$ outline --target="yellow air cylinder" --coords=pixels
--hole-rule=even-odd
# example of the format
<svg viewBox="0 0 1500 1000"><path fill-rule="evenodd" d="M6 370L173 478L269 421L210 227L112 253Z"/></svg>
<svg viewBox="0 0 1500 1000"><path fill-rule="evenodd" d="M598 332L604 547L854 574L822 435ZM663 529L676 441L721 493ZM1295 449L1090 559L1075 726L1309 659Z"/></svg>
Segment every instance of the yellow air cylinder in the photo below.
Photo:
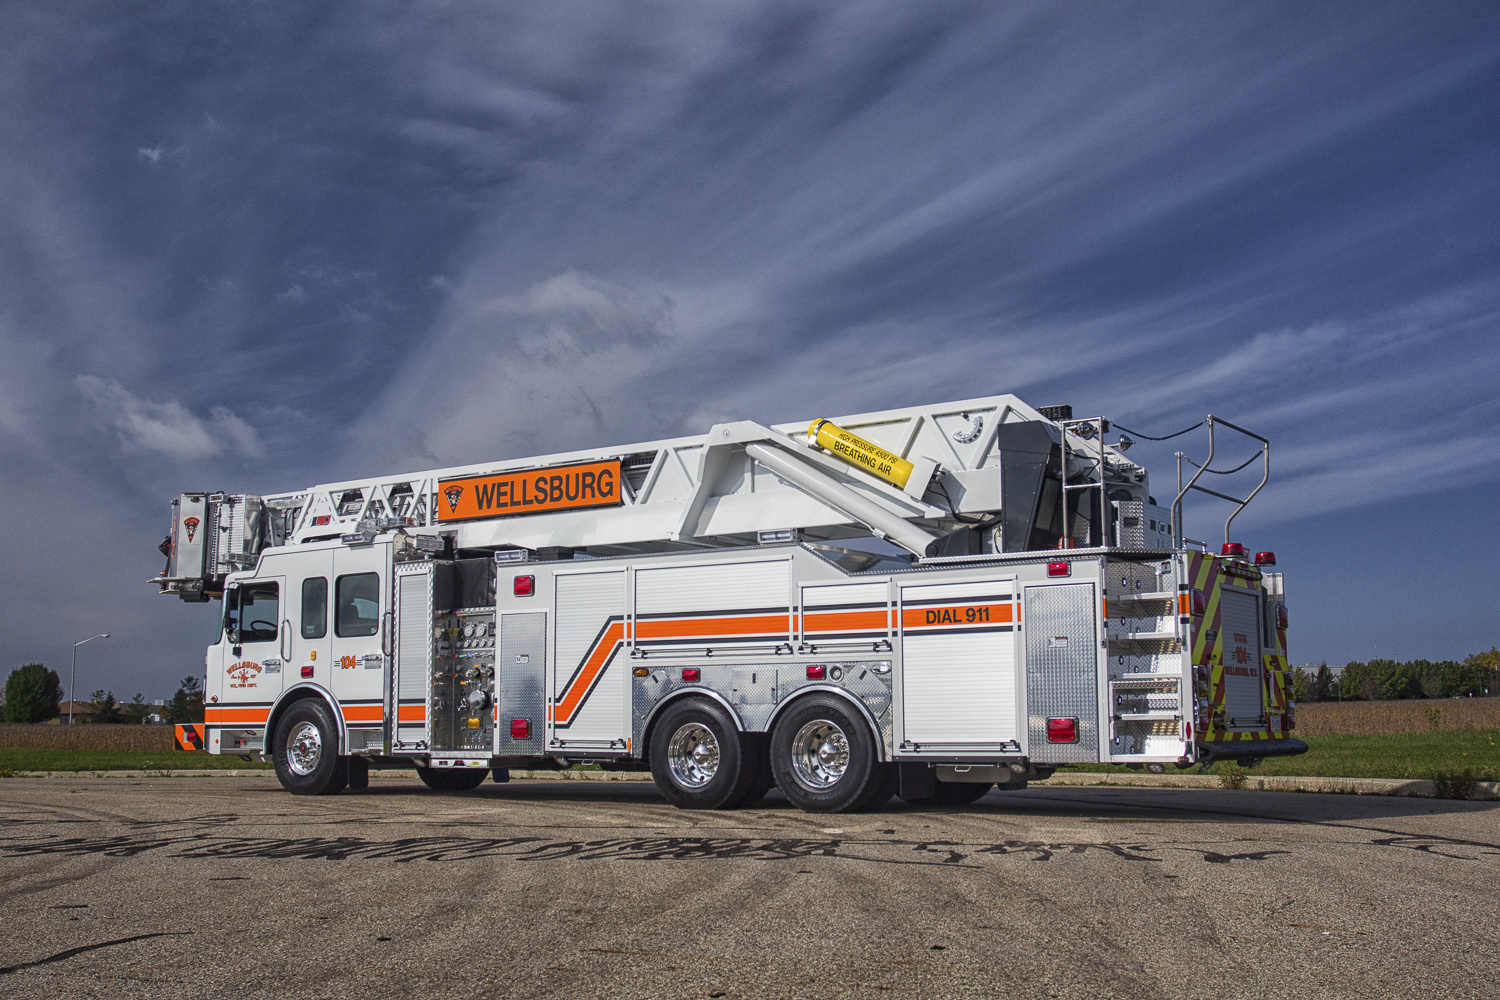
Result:
<svg viewBox="0 0 1500 1000"><path fill-rule="evenodd" d="M808 430L808 443L821 448L846 461L904 490L915 468L912 463L865 440L825 419L812 421Z"/></svg>

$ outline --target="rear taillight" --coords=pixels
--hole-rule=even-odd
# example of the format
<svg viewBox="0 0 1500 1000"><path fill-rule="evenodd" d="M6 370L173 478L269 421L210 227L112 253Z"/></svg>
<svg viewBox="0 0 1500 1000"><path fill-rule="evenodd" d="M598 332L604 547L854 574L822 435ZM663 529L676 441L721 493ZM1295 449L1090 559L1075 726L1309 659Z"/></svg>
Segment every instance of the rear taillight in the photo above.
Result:
<svg viewBox="0 0 1500 1000"><path fill-rule="evenodd" d="M1050 562L1047 567L1047 572L1049 577L1066 577L1070 575L1070 564L1067 562Z"/></svg>
<svg viewBox="0 0 1500 1000"><path fill-rule="evenodd" d="M1278 629L1286 630L1288 626L1288 612L1285 604L1278 604L1276 608L1276 620Z"/></svg>
<svg viewBox="0 0 1500 1000"><path fill-rule="evenodd" d="M528 739L530 734L530 724L528 719L512 719L510 725L510 734L512 739Z"/></svg>
<svg viewBox="0 0 1500 1000"><path fill-rule="evenodd" d="M1191 592L1191 606L1193 615L1200 616L1206 613L1208 602L1206 593L1200 589L1193 589Z"/></svg>
<svg viewBox="0 0 1500 1000"><path fill-rule="evenodd" d="M513 582L513 596L520 597L532 596L534 594L535 580L534 576L528 575L519 575L514 577Z"/></svg>
<svg viewBox="0 0 1500 1000"><path fill-rule="evenodd" d="M822 665L810 665L806 667L806 678L809 680L822 680L825 676L825 667Z"/></svg>
<svg viewBox="0 0 1500 1000"><path fill-rule="evenodd" d="M1047 738L1050 743L1073 743L1078 742L1078 728L1077 719L1071 718L1052 718L1047 720Z"/></svg>

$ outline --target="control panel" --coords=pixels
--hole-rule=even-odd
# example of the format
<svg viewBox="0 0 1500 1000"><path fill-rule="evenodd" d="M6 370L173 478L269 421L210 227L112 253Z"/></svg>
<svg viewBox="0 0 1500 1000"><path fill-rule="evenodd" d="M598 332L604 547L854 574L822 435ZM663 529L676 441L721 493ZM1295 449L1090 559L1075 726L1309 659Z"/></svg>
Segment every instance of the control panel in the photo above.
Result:
<svg viewBox="0 0 1500 1000"><path fill-rule="evenodd" d="M476 608L436 613L433 626L433 669L429 710L431 750L438 752L480 752L488 756L494 749L495 665L496 637L494 609Z"/></svg>

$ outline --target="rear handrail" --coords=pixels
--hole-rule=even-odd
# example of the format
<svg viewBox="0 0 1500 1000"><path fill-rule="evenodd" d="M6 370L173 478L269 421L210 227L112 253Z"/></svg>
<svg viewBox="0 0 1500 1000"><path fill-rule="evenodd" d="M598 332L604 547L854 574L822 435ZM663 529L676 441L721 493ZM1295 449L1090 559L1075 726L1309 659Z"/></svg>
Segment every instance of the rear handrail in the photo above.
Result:
<svg viewBox="0 0 1500 1000"><path fill-rule="evenodd" d="M1235 508L1226 519L1224 529L1224 542L1228 544L1232 522L1267 483L1269 476L1269 439L1222 418L1209 414L1205 421L1209 431L1209 454L1201 465L1186 459L1198 468L1189 481L1183 485L1183 461L1187 456L1182 452L1176 452L1178 491L1172 506L1173 538L1180 544L1184 538L1182 504L1187 493L1195 490L1235 504ZM1263 468L1262 480L1244 499L1198 485L1198 481L1204 473L1227 474L1238 470L1221 471L1211 469L1216 450L1216 426L1221 425L1262 443L1259 450ZM1240 469L1255 459L1251 457Z"/></svg>

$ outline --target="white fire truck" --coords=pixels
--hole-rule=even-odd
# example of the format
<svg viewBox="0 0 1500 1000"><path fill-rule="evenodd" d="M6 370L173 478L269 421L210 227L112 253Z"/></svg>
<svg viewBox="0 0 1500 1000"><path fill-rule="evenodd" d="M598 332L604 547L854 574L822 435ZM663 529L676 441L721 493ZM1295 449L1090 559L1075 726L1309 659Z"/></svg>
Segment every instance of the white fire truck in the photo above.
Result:
<svg viewBox="0 0 1500 1000"><path fill-rule="evenodd" d="M512 768L556 768L589 761L608 769L649 769L664 797L683 808L730 808L755 802L774 785L805 811L850 812L901 798L959 803L1047 776L1060 765L1103 761L1153 769L1305 751L1293 737L1282 584L1269 551L1248 559L1228 530L1249 499L1206 487L1218 434L1247 434L1268 474L1268 443L1220 418L1207 417L1208 453L1163 505L1104 417L1074 419L1069 407L1034 408L1009 395L769 427L751 422L721 423L702 436L332 484L272 496L188 493L176 498L159 590L195 602L222 599L221 629L206 656L205 721L180 735L210 754L264 755L293 794L330 794L367 785L369 767L412 767L432 789L469 789ZM1182 536L1182 500L1196 489L1233 503L1220 552Z"/></svg>

